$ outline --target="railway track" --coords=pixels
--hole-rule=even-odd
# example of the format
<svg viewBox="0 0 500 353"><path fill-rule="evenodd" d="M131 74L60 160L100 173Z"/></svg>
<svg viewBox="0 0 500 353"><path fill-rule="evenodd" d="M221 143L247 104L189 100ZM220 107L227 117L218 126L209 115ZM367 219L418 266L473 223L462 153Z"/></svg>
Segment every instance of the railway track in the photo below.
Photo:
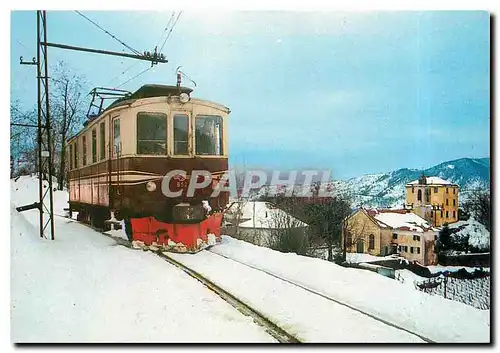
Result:
<svg viewBox="0 0 500 353"><path fill-rule="evenodd" d="M257 267L246 263L225 255L215 252L210 249L205 250L213 254L233 261L237 263L253 269L267 274L282 281L292 285L300 288L311 293L319 296L334 303L339 304L362 314L380 322L384 324L400 330L404 331L421 339L427 343L437 343L426 336L421 335L403 327L385 320L353 306L346 303L330 297L313 289L307 287L303 285L266 270Z"/></svg>
<svg viewBox="0 0 500 353"><path fill-rule="evenodd" d="M161 250L155 251L148 249L167 262L180 269L190 276L197 280L207 288L215 293L225 301L231 305L241 313L252 318L257 324L264 328L265 331L280 343L302 343L299 339L281 328L261 313L219 286L199 273L163 253ZM61 215L56 215L56 216L70 220L72 222L82 224L116 241L117 244L128 248L135 249L129 241L118 237L113 236L108 233L94 227L87 223L77 221Z"/></svg>
<svg viewBox="0 0 500 353"><path fill-rule="evenodd" d="M239 311L245 315L253 318L255 322L264 328L266 332L276 339L279 343L302 343L299 339L282 329L263 314L250 306L199 273L162 252L161 250L155 251L148 249L169 263L178 268L201 283ZM208 248L205 250L213 254L222 257L260 272L302 289L330 301L348 308L394 328L404 331L421 339L427 343L434 343L436 342L427 337L421 335L403 327L380 318L346 303L338 300L286 278L271 272L246 263L225 255L215 252ZM94 227L89 224L72 220L73 222L82 224L114 240L120 245L134 249L132 245L128 240L110 235L110 234ZM69 218L60 215L56 215L60 217Z"/></svg>

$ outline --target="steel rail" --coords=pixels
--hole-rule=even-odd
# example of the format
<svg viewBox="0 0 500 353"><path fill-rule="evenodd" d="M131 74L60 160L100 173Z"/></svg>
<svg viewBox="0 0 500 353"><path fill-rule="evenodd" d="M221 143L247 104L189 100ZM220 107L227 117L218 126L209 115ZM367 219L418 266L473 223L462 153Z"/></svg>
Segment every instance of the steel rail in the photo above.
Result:
<svg viewBox="0 0 500 353"><path fill-rule="evenodd" d="M206 250L211 253L233 261L258 271L265 273L282 281L298 287L318 296L346 307L352 310L356 311L373 319L380 322L397 329L404 331L421 339L427 343L436 343L436 342L428 338L396 324L392 323L374 315L339 300L330 297L324 294L288 279L274 273L240 261L228 256L217 253L209 249Z"/></svg>
<svg viewBox="0 0 500 353"><path fill-rule="evenodd" d="M252 317L257 324L265 329L265 331L278 341L280 343L302 343L300 340L280 327L264 315L241 300L229 292L225 290L204 276L176 260L165 254L160 250L157 251L149 250L167 262L183 271L190 276L197 280L224 300L244 315ZM62 215L56 215L56 216L68 219L72 222L82 224L116 241L117 244L128 248L135 249L129 241L122 238L115 237L106 232L96 228L87 223L74 220Z"/></svg>

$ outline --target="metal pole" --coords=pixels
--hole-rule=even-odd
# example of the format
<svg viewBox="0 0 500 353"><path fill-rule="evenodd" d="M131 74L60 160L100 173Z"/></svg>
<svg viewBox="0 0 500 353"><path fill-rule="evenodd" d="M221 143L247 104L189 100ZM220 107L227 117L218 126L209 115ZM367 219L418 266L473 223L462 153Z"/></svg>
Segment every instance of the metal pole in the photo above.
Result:
<svg viewBox="0 0 500 353"><path fill-rule="evenodd" d="M53 190L52 186L53 164L51 133L50 110L49 98L48 67L48 59L47 46L48 45L44 44L45 77L44 76L45 92L46 117L45 126L47 138L47 145L49 153L48 159L49 179L49 198L50 216L51 240L54 240L54 232L53 209ZM46 11L43 11L43 30L44 42L46 42L47 38Z"/></svg>
<svg viewBox="0 0 500 353"><path fill-rule="evenodd" d="M40 37L40 11L37 11L37 111L38 131L37 130L38 153L39 195L39 199L41 205L43 200L43 174L42 151L42 124L41 91L41 72ZM40 238L44 238L43 215L43 207L40 205L39 212Z"/></svg>
<svg viewBox="0 0 500 353"><path fill-rule="evenodd" d="M59 48L64 49L79 51L94 53L108 55L125 57L130 58L147 61L151 62L152 64L163 63L167 63L168 61L162 54L144 55L139 55L108 51L106 50L93 49L89 48L79 47L62 44L54 43L49 43L45 40L40 44L47 46Z"/></svg>

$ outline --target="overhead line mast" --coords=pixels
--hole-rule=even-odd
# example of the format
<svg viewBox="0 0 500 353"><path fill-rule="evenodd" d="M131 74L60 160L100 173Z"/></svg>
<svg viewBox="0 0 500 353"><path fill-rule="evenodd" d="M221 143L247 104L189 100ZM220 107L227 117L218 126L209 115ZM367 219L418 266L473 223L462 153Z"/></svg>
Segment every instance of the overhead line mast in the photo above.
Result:
<svg viewBox="0 0 500 353"><path fill-rule="evenodd" d="M128 46L110 33L80 13L79 14L86 18L108 34L134 52L134 54L123 53L104 50L80 47L57 43L51 43L47 42L47 26L46 11L37 10L37 58L29 62L24 61L20 56L20 64L25 65L36 65L37 67L38 125L22 124L14 124L27 127L37 127L38 131L38 163L39 191L39 202L29 205L20 207L19 211L35 208L39 208L40 237L46 238L46 230L50 228L50 234L51 240L55 239L53 212L53 188L52 184L53 164L51 132L51 126L49 96L49 83L47 49L49 47L107 55L125 57L138 60L151 61L151 66L161 63L167 63L168 61L163 54L157 52L156 48L152 52L144 51L143 54ZM44 189L43 185L43 179L47 175L48 187Z"/></svg>

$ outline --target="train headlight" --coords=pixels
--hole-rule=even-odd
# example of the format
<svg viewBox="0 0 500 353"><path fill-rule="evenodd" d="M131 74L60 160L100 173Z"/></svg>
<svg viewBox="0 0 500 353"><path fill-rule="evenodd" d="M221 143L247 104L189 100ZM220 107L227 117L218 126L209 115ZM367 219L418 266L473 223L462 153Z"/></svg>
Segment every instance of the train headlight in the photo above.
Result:
<svg viewBox="0 0 500 353"><path fill-rule="evenodd" d="M186 93L184 92L180 94L179 98L180 102L184 104L185 103L189 102L190 98L190 96Z"/></svg>
<svg viewBox="0 0 500 353"><path fill-rule="evenodd" d="M156 183L151 181L148 181L146 185L146 189L150 192L155 191L156 189Z"/></svg>

